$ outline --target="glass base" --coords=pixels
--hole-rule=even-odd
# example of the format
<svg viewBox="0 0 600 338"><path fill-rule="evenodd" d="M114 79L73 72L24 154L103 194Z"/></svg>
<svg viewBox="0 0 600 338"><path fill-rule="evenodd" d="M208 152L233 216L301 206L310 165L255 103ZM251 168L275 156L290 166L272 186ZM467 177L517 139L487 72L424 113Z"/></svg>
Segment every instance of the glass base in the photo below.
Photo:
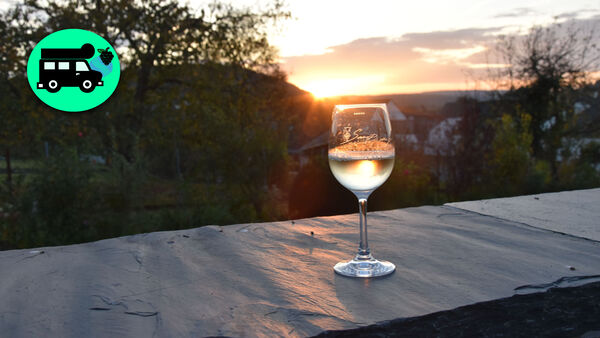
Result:
<svg viewBox="0 0 600 338"><path fill-rule="evenodd" d="M386 261L380 261L375 259L370 255L367 259L362 259L357 256L352 261L340 262L333 267L335 272L341 275L349 277L359 277L363 278L374 277L378 277L388 275L395 271L395 266L393 263Z"/></svg>

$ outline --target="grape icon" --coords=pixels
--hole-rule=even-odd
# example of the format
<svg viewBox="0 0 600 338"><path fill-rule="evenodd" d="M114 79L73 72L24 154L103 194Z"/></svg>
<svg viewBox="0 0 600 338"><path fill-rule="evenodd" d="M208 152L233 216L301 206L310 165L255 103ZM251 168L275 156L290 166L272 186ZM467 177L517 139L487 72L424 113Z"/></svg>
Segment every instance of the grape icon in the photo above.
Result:
<svg viewBox="0 0 600 338"><path fill-rule="evenodd" d="M114 57L113 53L110 51L109 50L108 46L105 50L101 49L97 49L100 54L101 52L100 57L102 61L105 65L108 65Z"/></svg>

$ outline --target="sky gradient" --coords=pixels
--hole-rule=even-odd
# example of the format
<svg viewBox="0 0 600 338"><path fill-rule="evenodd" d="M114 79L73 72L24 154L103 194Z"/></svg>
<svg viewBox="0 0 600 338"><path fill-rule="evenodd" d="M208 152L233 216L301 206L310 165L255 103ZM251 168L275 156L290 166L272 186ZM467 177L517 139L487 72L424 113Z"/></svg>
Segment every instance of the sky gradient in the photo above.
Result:
<svg viewBox="0 0 600 338"><path fill-rule="evenodd" d="M477 1L420 1L410 4L404 1L336 1L290 0L287 7L295 18L281 24L280 31L273 34L271 41L280 49L282 67L288 74L290 82L318 96L405 93L441 90L459 90L486 89L486 85L480 81L488 62L494 63L494 56L489 53L499 35L525 31L533 25L547 25L568 20L595 22L600 30L600 2L596 1ZM252 2L237 0L242 5Z"/></svg>

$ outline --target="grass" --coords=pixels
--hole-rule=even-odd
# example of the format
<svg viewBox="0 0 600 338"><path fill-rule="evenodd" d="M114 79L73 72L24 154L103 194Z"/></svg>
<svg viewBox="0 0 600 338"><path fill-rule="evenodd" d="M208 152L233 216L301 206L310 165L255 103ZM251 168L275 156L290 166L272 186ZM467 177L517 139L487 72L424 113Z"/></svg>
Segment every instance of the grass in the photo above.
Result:
<svg viewBox="0 0 600 338"><path fill-rule="evenodd" d="M23 184L28 184L34 176L32 174L39 172L43 165L42 160L36 159L35 160L31 159L26 160L16 159L11 160L12 178L13 182L20 182ZM0 182L2 183L6 182L8 175L6 171L6 163L4 157L0 157Z"/></svg>
<svg viewBox="0 0 600 338"><path fill-rule="evenodd" d="M177 179L165 179L152 176L147 176L140 189L141 191L142 203L140 203L142 208L159 209L163 207L171 207L177 204L177 193L176 188L179 182ZM12 179L14 183L18 182L21 186L26 186L40 173L44 166L44 159L15 159L11 161ZM89 183L100 186L108 186L112 179L111 174L106 166L99 164L93 164L94 169L94 173ZM6 172L6 166L4 158L0 158L0 182L6 182L8 176Z"/></svg>

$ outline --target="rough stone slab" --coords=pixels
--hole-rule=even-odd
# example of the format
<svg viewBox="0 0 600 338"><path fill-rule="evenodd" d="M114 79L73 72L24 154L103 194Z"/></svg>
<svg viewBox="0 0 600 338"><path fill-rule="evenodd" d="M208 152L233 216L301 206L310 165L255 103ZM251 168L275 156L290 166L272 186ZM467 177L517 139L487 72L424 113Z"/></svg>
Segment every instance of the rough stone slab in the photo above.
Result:
<svg viewBox="0 0 600 338"><path fill-rule="evenodd" d="M315 337L320 338L363 337L395 338L432 337L440 338L471 337L571 337L594 338L600 337L600 281L577 287L553 288L545 292L523 295L516 295L511 297L469 305L450 310L438 312L418 317L396 319L354 329L335 331L327 331Z"/></svg>
<svg viewBox="0 0 600 338"><path fill-rule="evenodd" d="M590 239L600 242L600 189L588 189L586 190L566 191L562 192L504 198L452 203L445 204L454 207L521 223L540 228L559 232Z"/></svg>
<svg viewBox="0 0 600 338"><path fill-rule="evenodd" d="M212 226L180 231L150 233L76 245L0 252L0 332L7 337L177 337L222 335L231 336L311 336L325 331L354 328L396 318L417 316L514 295L516 289L537 291L536 284L577 281L580 276L600 275L600 243L531 227L521 224L445 206L424 207L369 213L369 240L375 256L395 263L398 269L393 275L379 279L353 279L335 275L332 268L337 261L350 258L356 250L358 238L357 214L271 223L245 224L222 227Z"/></svg>

